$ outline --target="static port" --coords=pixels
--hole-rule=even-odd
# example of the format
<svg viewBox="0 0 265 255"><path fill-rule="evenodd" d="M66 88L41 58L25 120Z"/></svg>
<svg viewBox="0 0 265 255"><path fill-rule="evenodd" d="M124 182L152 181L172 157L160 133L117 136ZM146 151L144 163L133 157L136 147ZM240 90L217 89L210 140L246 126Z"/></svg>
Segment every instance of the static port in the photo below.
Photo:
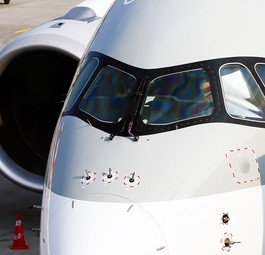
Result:
<svg viewBox="0 0 265 255"><path fill-rule="evenodd" d="M232 242L231 241L229 238L226 238L224 241L224 246L227 247L231 247Z"/></svg>
<svg viewBox="0 0 265 255"><path fill-rule="evenodd" d="M224 233L224 235L220 242L221 242L223 252L224 251L228 252L233 248L231 247L235 244L238 244L242 242L238 242L237 240L237 242L233 241L233 235L229 233Z"/></svg>
<svg viewBox="0 0 265 255"><path fill-rule="evenodd" d="M228 224L230 220L230 218L228 214L229 213L224 213L222 217L222 220L223 224Z"/></svg>

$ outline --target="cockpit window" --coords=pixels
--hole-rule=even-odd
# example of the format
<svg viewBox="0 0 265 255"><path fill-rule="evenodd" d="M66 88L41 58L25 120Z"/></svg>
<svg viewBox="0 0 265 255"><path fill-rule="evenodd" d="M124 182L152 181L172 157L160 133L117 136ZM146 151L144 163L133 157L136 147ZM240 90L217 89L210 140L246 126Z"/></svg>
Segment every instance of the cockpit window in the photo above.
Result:
<svg viewBox="0 0 265 255"><path fill-rule="evenodd" d="M170 74L157 78L150 83L146 95L145 100L140 113L142 121L148 125L163 125L172 123L183 120L211 115L214 109L211 89L207 73L201 69L194 70Z"/></svg>
<svg viewBox="0 0 265 255"><path fill-rule="evenodd" d="M67 102L65 110L66 111L70 110L73 106L82 90L83 90L85 86L93 74L98 65L98 59L93 59L87 63L84 67L82 71L76 79L70 89L69 96L67 99Z"/></svg>
<svg viewBox="0 0 265 255"><path fill-rule="evenodd" d="M255 69L263 83L264 87L265 85L265 64L256 64Z"/></svg>
<svg viewBox="0 0 265 255"><path fill-rule="evenodd" d="M115 68L111 66L105 66L100 72L82 99L79 106L81 110L85 112L95 118L103 122L113 123L117 123L121 121L129 112L137 89L137 85L135 77L127 73Z"/></svg>
<svg viewBox="0 0 265 255"><path fill-rule="evenodd" d="M246 119L251 120L256 120L265 121L265 100L263 95L257 83L254 78L246 67L240 64L229 64L221 67L220 72L221 79L225 100L226 108L229 114L234 117Z"/></svg>

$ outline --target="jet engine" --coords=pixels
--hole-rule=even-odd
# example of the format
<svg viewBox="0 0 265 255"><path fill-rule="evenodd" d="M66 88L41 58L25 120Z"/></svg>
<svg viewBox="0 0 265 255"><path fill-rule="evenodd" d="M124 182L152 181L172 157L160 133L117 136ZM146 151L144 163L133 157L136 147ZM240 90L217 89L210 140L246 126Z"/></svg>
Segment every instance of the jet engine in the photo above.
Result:
<svg viewBox="0 0 265 255"><path fill-rule="evenodd" d="M65 98L79 61L90 40L93 36L106 12L111 6L112 0L88 0L75 7L63 16L36 27L20 35L0 50L0 170L4 175L17 184L34 191L42 191L47 159L53 132Z"/></svg>

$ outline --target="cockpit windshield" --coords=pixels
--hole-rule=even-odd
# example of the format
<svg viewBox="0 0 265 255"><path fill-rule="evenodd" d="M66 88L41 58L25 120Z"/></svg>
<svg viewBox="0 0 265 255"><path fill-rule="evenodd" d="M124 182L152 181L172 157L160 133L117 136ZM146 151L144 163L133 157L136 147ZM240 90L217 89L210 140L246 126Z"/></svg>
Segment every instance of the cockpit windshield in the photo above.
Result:
<svg viewBox="0 0 265 255"><path fill-rule="evenodd" d="M154 125L168 124L183 120L191 119L192 118L206 116L212 114L214 108L212 94L207 73L201 69L199 70L194 70L170 74L157 78L150 83L146 94L145 101L140 113L142 119L145 124Z"/></svg>
<svg viewBox="0 0 265 255"><path fill-rule="evenodd" d="M126 64L97 52L93 52L84 58L83 63L71 87L66 102L64 110L64 115L72 115L82 119L91 125L114 136L116 135L137 137L141 135L154 134L179 129L193 125L212 122L223 122L265 126L265 60L261 58L244 57L217 59L209 60L177 66L153 69L143 69Z"/></svg>
<svg viewBox="0 0 265 255"><path fill-rule="evenodd" d="M127 73L115 68L111 66L105 66L100 72L94 81L91 86L82 99L79 106L81 110L101 121L111 123L118 123L128 114L129 110L132 106L132 102L134 97L136 93L137 87L136 79L131 75Z"/></svg>

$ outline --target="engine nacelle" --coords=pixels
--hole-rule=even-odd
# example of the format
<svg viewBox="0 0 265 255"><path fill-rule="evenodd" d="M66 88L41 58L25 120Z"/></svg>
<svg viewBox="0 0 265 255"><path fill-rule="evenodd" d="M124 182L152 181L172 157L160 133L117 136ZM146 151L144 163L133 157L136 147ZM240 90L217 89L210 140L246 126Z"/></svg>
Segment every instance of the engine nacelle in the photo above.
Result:
<svg viewBox="0 0 265 255"><path fill-rule="evenodd" d="M43 24L17 37L0 51L0 171L15 183L29 189L37 191L42 190L47 158L54 129L65 98L79 61L87 45L97 29L102 19L112 4L113 0L88 0L75 7L62 17Z"/></svg>

